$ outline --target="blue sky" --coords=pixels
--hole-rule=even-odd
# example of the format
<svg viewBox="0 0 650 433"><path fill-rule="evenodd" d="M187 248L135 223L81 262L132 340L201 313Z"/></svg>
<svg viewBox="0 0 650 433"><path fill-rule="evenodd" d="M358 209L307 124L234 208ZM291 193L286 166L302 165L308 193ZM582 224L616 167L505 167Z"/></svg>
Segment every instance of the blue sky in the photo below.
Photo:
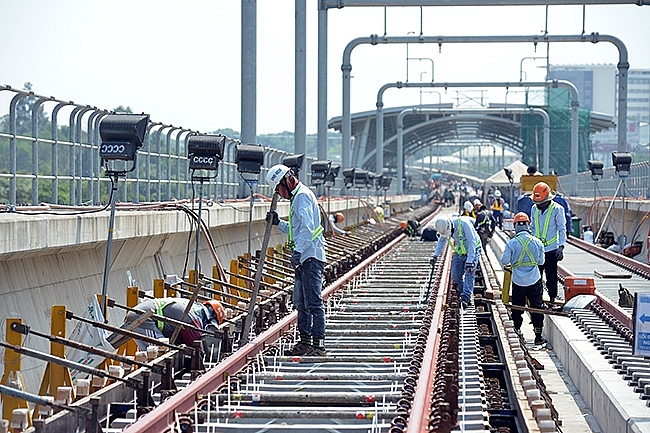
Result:
<svg viewBox="0 0 650 433"><path fill-rule="evenodd" d="M150 114L153 120L206 132L221 128L240 130L240 2L228 0L158 1L0 0L0 82L20 89L29 80L37 93L108 109L122 105ZM258 85L257 134L294 130L294 42L294 0L258 0ZM545 59L521 59L547 56L545 45L524 44L498 45L450 45L442 47L410 44L408 55L432 60L409 61L409 81L467 81L518 81L521 73L527 80L543 81ZM329 10L328 118L341 115L341 66L343 49L353 38L385 33L394 37L420 33L420 7L395 7L383 8L346 8ZM542 35L546 25L546 8L542 6L494 7L423 7L422 23L424 35ZM385 83L406 80L406 45L356 47L352 56L352 112L374 110L378 90ZM627 45L631 68L650 68L650 6L586 6L585 31L617 36ZM619 54L611 44L563 44L550 45L550 64L617 64ZM317 101L317 0L307 0L307 95L307 133L316 133ZM478 94L452 91L436 93L402 89L385 93L385 107L461 100ZM549 34L575 35L582 33L582 6L550 6L548 21ZM496 91L484 96L491 102L514 102L519 96L514 92ZM7 110L9 98L0 91L0 113Z"/></svg>

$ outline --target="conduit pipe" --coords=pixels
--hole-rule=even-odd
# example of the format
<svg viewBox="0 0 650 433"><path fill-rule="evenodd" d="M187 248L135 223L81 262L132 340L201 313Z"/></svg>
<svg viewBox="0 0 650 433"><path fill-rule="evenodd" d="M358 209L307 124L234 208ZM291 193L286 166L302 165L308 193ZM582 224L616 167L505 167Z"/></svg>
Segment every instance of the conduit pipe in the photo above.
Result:
<svg viewBox="0 0 650 433"><path fill-rule="evenodd" d="M366 7L371 6L383 7L390 6L496 6L515 6L538 5L542 6L551 5L617 5L628 4L641 6L650 4L649 0L392 0L322 0L322 8L335 8L340 9L347 6L349 7L362 6Z"/></svg>
<svg viewBox="0 0 650 433"><path fill-rule="evenodd" d="M455 83L434 83L430 82L414 83L408 83L398 82L385 84L380 89L377 96L376 125L376 145L375 152L377 173L381 173L383 169L383 145L384 139L383 134L384 130L383 126L384 122L383 105L383 93L390 88L403 88L442 87L446 88L471 87L549 87L553 88L562 87L567 88L571 94L571 173L575 178L575 187L572 183L573 194L577 194L578 152L578 132L579 124L578 119L579 97L578 90L571 82L564 80L554 80L543 82L489 82L481 83L477 82ZM542 168L544 173L549 173L549 150L545 148ZM448 109L439 109L434 111L449 112ZM545 134L549 131L545 130Z"/></svg>
<svg viewBox="0 0 650 433"><path fill-rule="evenodd" d="M344 50L342 67L343 78L342 139L342 167L350 167L351 122L350 101L351 74L352 66L350 62L352 50L357 46L364 44L376 45L381 44L434 43L440 47L444 44L461 43L532 43L536 45L540 43L571 42L608 42L614 44L619 51L618 74L618 125L626 125L627 113L627 76L629 67L627 50L623 42L614 36L591 33L591 35L584 34L578 35L483 36L399 36L395 37L374 35L353 39ZM626 151L626 127L618 127L618 151Z"/></svg>
<svg viewBox="0 0 650 433"><path fill-rule="evenodd" d="M507 113L520 114L529 114L531 113L539 115L543 118L544 125L543 144L544 158L547 162L548 158L550 139L550 118L547 112L540 108L508 109L456 110L432 108L412 107L401 111L397 119L397 184L397 195L403 194L404 159L403 138L403 121L406 116L410 114L435 113L440 113L457 115L488 114L503 114ZM450 117L443 117L433 122L441 122L448 121Z"/></svg>

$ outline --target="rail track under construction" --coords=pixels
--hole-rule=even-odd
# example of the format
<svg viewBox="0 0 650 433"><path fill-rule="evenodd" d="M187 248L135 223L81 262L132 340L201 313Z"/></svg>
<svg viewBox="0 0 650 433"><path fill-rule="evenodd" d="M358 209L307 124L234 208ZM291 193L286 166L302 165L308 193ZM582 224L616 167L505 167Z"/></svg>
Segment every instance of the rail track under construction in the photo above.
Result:
<svg viewBox="0 0 650 433"><path fill-rule="evenodd" d="M492 295L501 289L487 254L482 254L475 284L475 297L469 309L461 311L457 291L449 280L450 248L433 269L428 263L436 242L422 242L402 234L395 219L382 224L358 227L351 235L328 238L329 257L323 294L327 316L327 357L298 357L285 355L296 339L295 316L288 301L292 281L286 258L279 249L265 261L265 280L253 321L252 338L244 345L238 339L247 308L244 288L235 292L205 276L198 285L206 296L215 296L214 289L231 305L228 319L210 351L160 346L161 356L135 364L123 363L126 373L118 378L109 375L110 384L69 404L52 405L52 413L34 421L34 431L141 432L412 432L487 431L500 432L557 431L561 422L537 368L541 367L514 329L506 305ZM596 315L582 312L586 326L600 329L604 339L620 357L629 356L629 348L616 343L616 338L625 340L629 326L607 314ZM439 210L426 206L398 217L428 222ZM645 369L628 358L624 368ZM639 375L636 383L644 390L646 376ZM601 328L607 322L614 323L612 332ZM20 394L29 402L44 405L36 399ZM249 266L255 271L255 259Z"/></svg>

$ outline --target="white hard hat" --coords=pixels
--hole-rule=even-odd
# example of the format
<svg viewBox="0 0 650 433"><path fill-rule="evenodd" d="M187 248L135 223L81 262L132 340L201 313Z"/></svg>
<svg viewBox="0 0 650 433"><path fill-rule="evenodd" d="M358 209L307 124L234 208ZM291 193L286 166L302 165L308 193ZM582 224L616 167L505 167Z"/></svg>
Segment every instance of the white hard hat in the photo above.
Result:
<svg viewBox="0 0 650 433"><path fill-rule="evenodd" d="M464 209L469 212L471 212L474 208L474 207L470 201L465 201L463 205Z"/></svg>
<svg viewBox="0 0 650 433"><path fill-rule="evenodd" d="M276 164L268 170L266 177L267 182L271 187L274 191L281 180L287 173L290 169L286 166L282 164Z"/></svg>
<svg viewBox="0 0 650 433"><path fill-rule="evenodd" d="M439 217L441 218L436 219L434 223L435 230L443 237L450 237L453 226L451 219L443 217Z"/></svg>
<svg viewBox="0 0 650 433"><path fill-rule="evenodd" d="M501 197L501 194L500 189L499 191L498 189L494 191L494 196L497 197Z"/></svg>
<svg viewBox="0 0 650 433"><path fill-rule="evenodd" d="M462 183L466 183L467 181L467 179L463 177L461 180Z"/></svg>

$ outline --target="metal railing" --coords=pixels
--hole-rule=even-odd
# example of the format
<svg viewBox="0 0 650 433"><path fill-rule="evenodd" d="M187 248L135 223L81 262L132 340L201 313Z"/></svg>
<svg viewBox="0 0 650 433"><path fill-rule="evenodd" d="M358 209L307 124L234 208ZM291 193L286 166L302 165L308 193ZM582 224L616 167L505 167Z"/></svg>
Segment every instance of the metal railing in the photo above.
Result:
<svg viewBox="0 0 650 433"><path fill-rule="evenodd" d="M614 167L609 167L604 169L602 178L598 181L594 181L591 176L591 172L583 172L578 174L578 188L577 195L580 197L593 197L595 193L598 196L614 196L618 188L621 179L616 172ZM617 195L622 196L624 192L626 197L646 198L650 198L650 162L644 161L645 162L633 163L631 166L629 175L625 180L625 191L619 191ZM568 186L571 184L571 175L566 175L559 177L561 185Z"/></svg>
<svg viewBox="0 0 650 433"><path fill-rule="evenodd" d="M111 187L111 179L102 175L100 155L99 123L111 110L80 104L0 85L0 98L6 91L10 96L9 113L0 119L0 203L11 205L24 204L38 205L42 203L73 205L99 205L108 201ZM193 188L186 151L189 135L200 132L151 120L142 149L138 152L135 170L127 174L125 181L119 182L116 200L132 203L168 201L175 199L189 199L193 197ZM232 199L247 195L249 190L240 188L240 178L233 159L237 140L227 139L224 155L215 177L204 185L204 197L211 199ZM264 180L268 168L282 161L289 153L265 146L265 164L260 175L261 182L256 187L259 193L270 196L271 192ZM304 167L309 185L311 174L311 164L316 158L305 158ZM48 119L45 114L45 107L52 109Z"/></svg>

